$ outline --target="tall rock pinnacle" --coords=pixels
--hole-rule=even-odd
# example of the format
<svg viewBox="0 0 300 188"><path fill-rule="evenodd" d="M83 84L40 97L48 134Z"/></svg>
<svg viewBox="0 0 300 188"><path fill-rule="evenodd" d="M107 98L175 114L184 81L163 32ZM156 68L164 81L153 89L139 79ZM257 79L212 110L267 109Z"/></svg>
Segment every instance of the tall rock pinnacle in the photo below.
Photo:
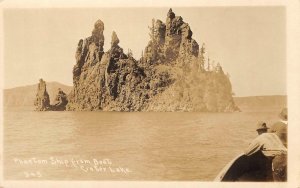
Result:
<svg viewBox="0 0 300 188"><path fill-rule="evenodd" d="M37 90L36 99L34 103L35 106L37 111L45 111L49 109L50 107L50 100L49 95L46 88L46 82L42 79L40 79L39 82Z"/></svg>
<svg viewBox="0 0 300 188"><path fill-rule="evenodd" d="M82 69L87 58L93 59L95 61L100 61L103 54L104 38L103 32L104 30L104 23L100 20L99 20L95 22L93 31L92 32L92 36L89 37L83 40L84 39L79 40L75 56L76 60L76 64L73 68L73 83L78 80L83 70Z"/></svg>
<svg viewBox="0 0 300 188"><path fill-rule="evenodd" d="M113 31L112 36L111 43L111 47L116 47L119 43L120 42L118 37L115 31Z"/></svg>
<svg viewBox="0 0 300 188"><path fill-rule="evenodd" d="M104 37L103 33L104 29L104 24L101 20L97 20L95 24L94 23L94 28L92 32L92 36L93 40L98 47L99 45L99 50L102 51L103 51L104 41Z"/></svg>
<svg viewBox="0 0 300 188"><path fill-rule="evenodd" d="M166 22L165 24L159 20L153 21L151 29L151 40L146 47L143 59L147 62L151 63L159 61L170 62L175 62L175 60L179 58L182 60L193 58L197 58L199 51L199 46L197 42L192 38L193 33L190 28L189 24L184 22L181 16L176 16L174 12L173 12L171 8L167 14Z"/></svg>

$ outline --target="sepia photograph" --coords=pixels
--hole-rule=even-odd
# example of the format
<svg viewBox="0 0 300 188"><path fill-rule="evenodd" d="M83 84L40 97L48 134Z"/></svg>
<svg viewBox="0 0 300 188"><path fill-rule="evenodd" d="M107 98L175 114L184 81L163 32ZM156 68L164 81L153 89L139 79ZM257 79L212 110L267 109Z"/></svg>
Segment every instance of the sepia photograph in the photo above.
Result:
<svg viewBox="0 0 300 188"><path fill-rule="evenodd" d="M269 186L286 187L292 183L295 188L299 187L300 171L295 166L299 165L300 156L293 153L299 140L289 140L294 135L288 122L292 113L292 128L299 126L294 124L296 111L288 100L294 99L291 77L289 59L291 51L289 45L289 12L286 5L251 6L197 5L165 4L161 6L113 6L74 6L70 3L65 6L53 6L49 4L40 6L9 6L1 8L2 82L1 120L2 152L2 182L0 186L13 188L4 182L14 182L21 187L28 187L21 182L63 182L65 186L75 181L103 183L108 182L118 182L119 186L126 182L170 182L177 186L190 182L215 183L229 182L233 184L240 182L253 183L265 183Z"/></svg>

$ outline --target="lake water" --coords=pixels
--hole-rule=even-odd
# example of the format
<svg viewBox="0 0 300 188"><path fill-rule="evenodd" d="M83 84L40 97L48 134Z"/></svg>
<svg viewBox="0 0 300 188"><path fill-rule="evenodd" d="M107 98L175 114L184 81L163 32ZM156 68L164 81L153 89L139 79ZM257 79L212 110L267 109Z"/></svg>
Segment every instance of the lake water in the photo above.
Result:
<svg viewBox="0 0 300 188"><path fill-rule="evenodd" d="M212 181L219 172L230 160L243 151L250 141L256 137L256 123L261 120L266 121L269 125L278 120L278 109L260 112L220 113L135 113L109 112L35 112L30 109L13 108L4 110L4 179L9 180L19 180L24 179L39 180L128 180L171 181L175 180L184 181Z"/></svg>

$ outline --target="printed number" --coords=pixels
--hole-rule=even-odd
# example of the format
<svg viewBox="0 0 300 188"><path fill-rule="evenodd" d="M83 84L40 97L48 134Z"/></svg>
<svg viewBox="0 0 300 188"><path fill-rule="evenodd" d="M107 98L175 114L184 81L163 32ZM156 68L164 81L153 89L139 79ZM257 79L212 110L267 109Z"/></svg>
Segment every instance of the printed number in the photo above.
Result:
<svg viewBox="0 0 300 188"><path fill-rule="evenodd" d="M24 174L26 178L38 178L42 177L41 173L39 171L33 172L29 172L25 171Z"/></svg>

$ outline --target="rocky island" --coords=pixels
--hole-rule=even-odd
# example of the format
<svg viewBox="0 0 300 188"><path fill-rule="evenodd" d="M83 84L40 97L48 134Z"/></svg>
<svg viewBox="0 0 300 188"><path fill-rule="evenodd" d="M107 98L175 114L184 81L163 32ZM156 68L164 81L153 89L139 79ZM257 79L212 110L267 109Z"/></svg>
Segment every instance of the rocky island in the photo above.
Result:
<svg viewBox="0 0 300 188"><path fill-rule="evenodd" d="M203 43L200 48L198 43L192 37L193 33L188 23L184 23L182 16L176 16L171 8L167 14L166 22L159 20L152 20L152 25L149 29L150 40L143 53L141 59L135 59L130 51L125 54L123 49L119 45L120 40L115 32L112 33L111 40L111 46L109 50L104 53L104 23L100 20L96 21L91 36L84 39L79 40L75 56L76 58L76 63L73 68L73 88L64 102L60 103L60 108L51 107L44 83L40 81L37 97L36 104L37 109L50 110L93 111L190 111L217 112L230 112L239 110L232 99L232 87L228 76L224 73L220 64L213 66L205 57L205 46Z"/></svg>

